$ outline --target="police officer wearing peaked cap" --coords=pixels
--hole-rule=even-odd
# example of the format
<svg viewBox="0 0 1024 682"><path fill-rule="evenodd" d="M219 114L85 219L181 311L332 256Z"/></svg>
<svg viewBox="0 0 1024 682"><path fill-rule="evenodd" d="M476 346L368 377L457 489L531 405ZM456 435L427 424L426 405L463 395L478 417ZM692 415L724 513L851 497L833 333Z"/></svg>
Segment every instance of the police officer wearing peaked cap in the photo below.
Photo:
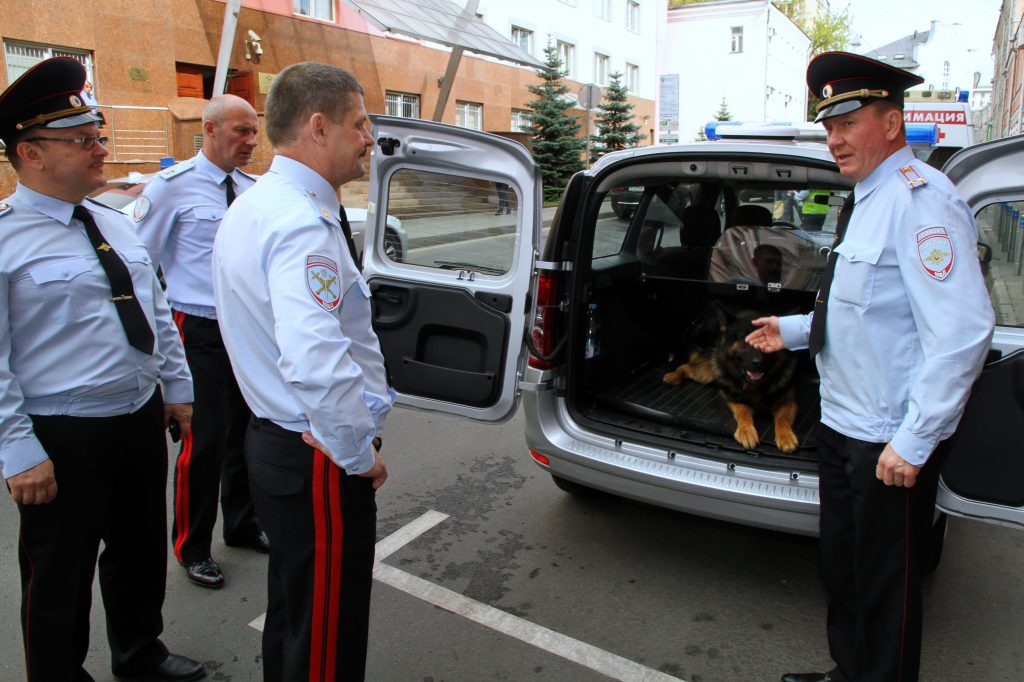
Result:
<svg viewBox="0 0 1024 682"><path fill-rule="evenodd" d="M834 52L816 56L807 69L807 85L821 97L817 118L826 128L828 146L842 174L857 183L839 218L836 240L811 314L757 319L748 341L763 351L809 348L820 374L821 422L816 430L819 457L820 563L827 594L827 634L834 667L829 673L788 673L783 682L912 682L918 678L922 635L921 581L928 557L938 478L949 437L957 427L972 384L981 371L994 328L994 314L976 256L977 229L971 211L942 172L916 160L906 142L902 111L904 89L923 82L919 76L859 55Z"/></svg>
<svg viewBox="0 0 1024 682"><path fill-rule="evenodd" d="M105 138L98 136L97 118L79 96L87 74L75 59L59 57L36 64L0 94L0 136L19 179L15 193L0 204L0 318L5 330L0 336L0 466L20 515L21 614L27 677L32 682L92 681L83 665L88 649L90 601L97 556L114 676L130 680L198 680L206 675L202 665L187 658L170 654L160 640L166 572L166 493L167 451L163 427L175 417L187 433L191 416L192 386L181 343L146 252L126 217L84 197L104 185Z"/></svg>

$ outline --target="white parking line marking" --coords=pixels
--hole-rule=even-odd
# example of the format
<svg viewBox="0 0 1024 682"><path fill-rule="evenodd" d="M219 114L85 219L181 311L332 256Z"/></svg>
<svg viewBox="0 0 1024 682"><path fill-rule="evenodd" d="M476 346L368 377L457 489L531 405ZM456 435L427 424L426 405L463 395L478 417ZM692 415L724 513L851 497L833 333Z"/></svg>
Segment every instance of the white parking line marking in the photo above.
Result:
<svg viewBox="0 0 1024 682"><path fill-rule="evenodd" d="M381 563L382 559L394 553L416 538L448 518L445 514L431 510L376 544L374 578L380 582L484 626L614 679L626 682L683 682L679 679L585 643L474 600L391 566ZM248 624L262 632L266 614Z"/></svg>

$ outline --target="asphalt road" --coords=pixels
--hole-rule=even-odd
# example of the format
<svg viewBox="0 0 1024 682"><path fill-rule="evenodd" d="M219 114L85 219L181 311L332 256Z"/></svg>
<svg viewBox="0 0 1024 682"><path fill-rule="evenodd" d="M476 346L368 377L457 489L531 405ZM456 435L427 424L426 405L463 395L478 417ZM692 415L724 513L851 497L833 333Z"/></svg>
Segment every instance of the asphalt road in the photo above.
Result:
<svg viewBox="0 0 1024 682"><path fill-rule="evenodd" d="M520 418L501 426L484 426L398 409L389 421L384 455L392 476L379 494L379 539L394 538L374 588L368 680L383 682L473 682L487 680L583 682L612 679L714 681L777 680L780 672L827 666L823 605L813 540L713 522L600 495L577 497L561 492L526 455ZM1024 620L1024 533L953 519L942 565L928 584L924 680L1024 680L1024 652L1019 644ZM208 591L189 585L178 565L169 565L164 638L171 649L207 662L212 680L261 680L259 632L249 625L265 611L264 556L223 546L218 540L213 550L229 577L224 590ZM18 611L17 512L5 495L0 510L0 680L18 680L23 674ZM110 680L101 602L96 595L88 668L98 681Z"/></svg>

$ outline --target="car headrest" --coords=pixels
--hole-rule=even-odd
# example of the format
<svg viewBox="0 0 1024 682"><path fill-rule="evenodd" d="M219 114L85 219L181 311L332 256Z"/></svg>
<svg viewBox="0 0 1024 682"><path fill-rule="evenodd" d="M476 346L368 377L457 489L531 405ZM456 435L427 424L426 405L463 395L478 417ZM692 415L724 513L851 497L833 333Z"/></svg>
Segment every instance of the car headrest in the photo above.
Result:
<svg viewBox="0 0 1024 682"><path fill-rule="evenodd" d="M721 235L721 226L719 217L715 210L709 207L690 206L683 210L680 237L680 242L685 245L709 247L713 246Z"/></svg>
<svg viewBox="0 0 1024 682"><path fill-rule="evenodd" d="M737 206L735 211L733 225L756 226L763 226L770 227L772 224L772 212L766 207L754 204L745 204Z"/></svg>

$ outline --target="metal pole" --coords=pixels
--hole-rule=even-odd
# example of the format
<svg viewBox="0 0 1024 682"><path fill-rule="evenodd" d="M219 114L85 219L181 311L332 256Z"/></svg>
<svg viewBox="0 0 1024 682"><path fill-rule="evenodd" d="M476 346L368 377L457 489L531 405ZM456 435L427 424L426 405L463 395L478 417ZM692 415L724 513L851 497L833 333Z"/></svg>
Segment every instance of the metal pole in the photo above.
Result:
<svg viewBox="0 0 1024 682"><path fill-rule="evenodd" d="M241 0L227 0L226 6L213 88L213 95L223 94L225 90L226 79L229 66L233 43L237 26L238 15L240 10Z"/></svg>
<svg viewBox="0 0 1024 682"><path fill-rule="evenodd" d="M451 92L463 52L463 47L453 47L451 52L446 71L440 82L441 89L439 93L432 120L440 122L449 97ZM471 14L475 14L479 5L479 0L467 0L465 11Z"/></svg>

